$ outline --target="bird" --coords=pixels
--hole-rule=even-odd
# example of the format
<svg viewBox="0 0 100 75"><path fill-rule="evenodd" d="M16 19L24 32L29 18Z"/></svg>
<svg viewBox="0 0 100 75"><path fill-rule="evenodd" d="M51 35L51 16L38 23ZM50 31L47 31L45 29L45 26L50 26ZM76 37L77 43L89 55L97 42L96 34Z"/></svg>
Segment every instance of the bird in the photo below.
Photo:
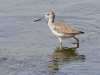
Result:
<svg viewBox="0 0 100 75"><path fill-rule="evenodd" d="M62 39L67 38L71 38L72 37L76 40L76 44L79 45L79 39L78 39L74 36L78 34L83 34L85 33L74 28L68 24L64 23L65 22L61 22L57 21L59 22L53 21L55 20L55 16L54 12L50 11L51 12L46 13L44 17L41 18L34 21L35 22L41 20L45 18L46 18L50 19L48 21L48 25L51 30L53 34L57 36L60 42L61 45L62 43Z"/></svg>

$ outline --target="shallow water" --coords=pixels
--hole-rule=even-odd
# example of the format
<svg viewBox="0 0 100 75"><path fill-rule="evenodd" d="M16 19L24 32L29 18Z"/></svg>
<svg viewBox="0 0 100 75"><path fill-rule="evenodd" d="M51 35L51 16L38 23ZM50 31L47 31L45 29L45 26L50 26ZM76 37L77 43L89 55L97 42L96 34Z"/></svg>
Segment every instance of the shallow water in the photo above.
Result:
<svg viewBox="0 0 100 75"><path fill-rule="evenodd" d="M9 1L5 0L1 0L0 3L0 75L100 75L100 24L100 1L98 0L83 0L85 1L75 0L60 0L48 0L20 0L21 1L15 0L11 0ZM75 44L71 44L75 42L75 39L71 38L63 40L63 46L62 50L61 50L58 38L52 34L47 24L47 19L37 22L33 21L39 18L40 18L45 15L48 11L54 11L56 15L56 21L62 21L67 23L79 30L83 31L86 33L83 35L79 35L75 36L80 40L80 45L78 49Z"/></svg>

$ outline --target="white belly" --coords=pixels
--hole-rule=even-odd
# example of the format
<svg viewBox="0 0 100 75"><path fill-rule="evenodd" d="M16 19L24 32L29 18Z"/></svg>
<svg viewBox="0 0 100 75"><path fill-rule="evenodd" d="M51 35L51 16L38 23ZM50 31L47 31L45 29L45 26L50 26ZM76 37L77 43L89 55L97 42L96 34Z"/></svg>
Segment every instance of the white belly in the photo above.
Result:
<svg viewBox="0 0 100 75"><path fill-rule="evenodd" d="M62 38L62 39L66 38L70 38L76 35L74 34L63 34L59 33L56 31L51 27L50 28L51 30L53 34L54 34L58 37Z"/></svg>

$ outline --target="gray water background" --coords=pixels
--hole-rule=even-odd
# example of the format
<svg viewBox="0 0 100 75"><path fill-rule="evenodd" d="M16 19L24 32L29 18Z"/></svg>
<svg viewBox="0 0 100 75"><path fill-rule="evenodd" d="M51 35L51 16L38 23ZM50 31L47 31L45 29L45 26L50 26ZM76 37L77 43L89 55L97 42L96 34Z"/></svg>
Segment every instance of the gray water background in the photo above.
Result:
<svg viewBox="0 0 100 75"><path fill-rule="evenodd" d="M0 0L0 75L100 75L100 0ZM64 46L62 50L60 50L59 46L60 46L58 38L52 34L47 24L48 19L44 19L44 20L37 22L33 21L44 16L48 11L52 11L55 13L56 17L56 21L60 21L65 22L77 29L85 32L85 34L76 36L80 41L80 47L76 49L76 45L71 43L75 43L75 39L71 38L63 40L63 46Z"/></svg>

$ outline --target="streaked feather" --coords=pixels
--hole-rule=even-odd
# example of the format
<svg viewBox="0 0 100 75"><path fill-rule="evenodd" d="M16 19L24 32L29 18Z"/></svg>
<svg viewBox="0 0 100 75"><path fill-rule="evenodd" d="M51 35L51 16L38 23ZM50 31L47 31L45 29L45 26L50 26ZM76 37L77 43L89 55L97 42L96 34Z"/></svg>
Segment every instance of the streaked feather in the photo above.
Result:
<svg viewBox="0 0 100 75"><path fill-rule="evenodd" d="M52 25L53 29L59 33L64 34L78 34L85 33L80 31L79 31L75 29L69 25L61 22L54 22L50 25Z"/></svg>

